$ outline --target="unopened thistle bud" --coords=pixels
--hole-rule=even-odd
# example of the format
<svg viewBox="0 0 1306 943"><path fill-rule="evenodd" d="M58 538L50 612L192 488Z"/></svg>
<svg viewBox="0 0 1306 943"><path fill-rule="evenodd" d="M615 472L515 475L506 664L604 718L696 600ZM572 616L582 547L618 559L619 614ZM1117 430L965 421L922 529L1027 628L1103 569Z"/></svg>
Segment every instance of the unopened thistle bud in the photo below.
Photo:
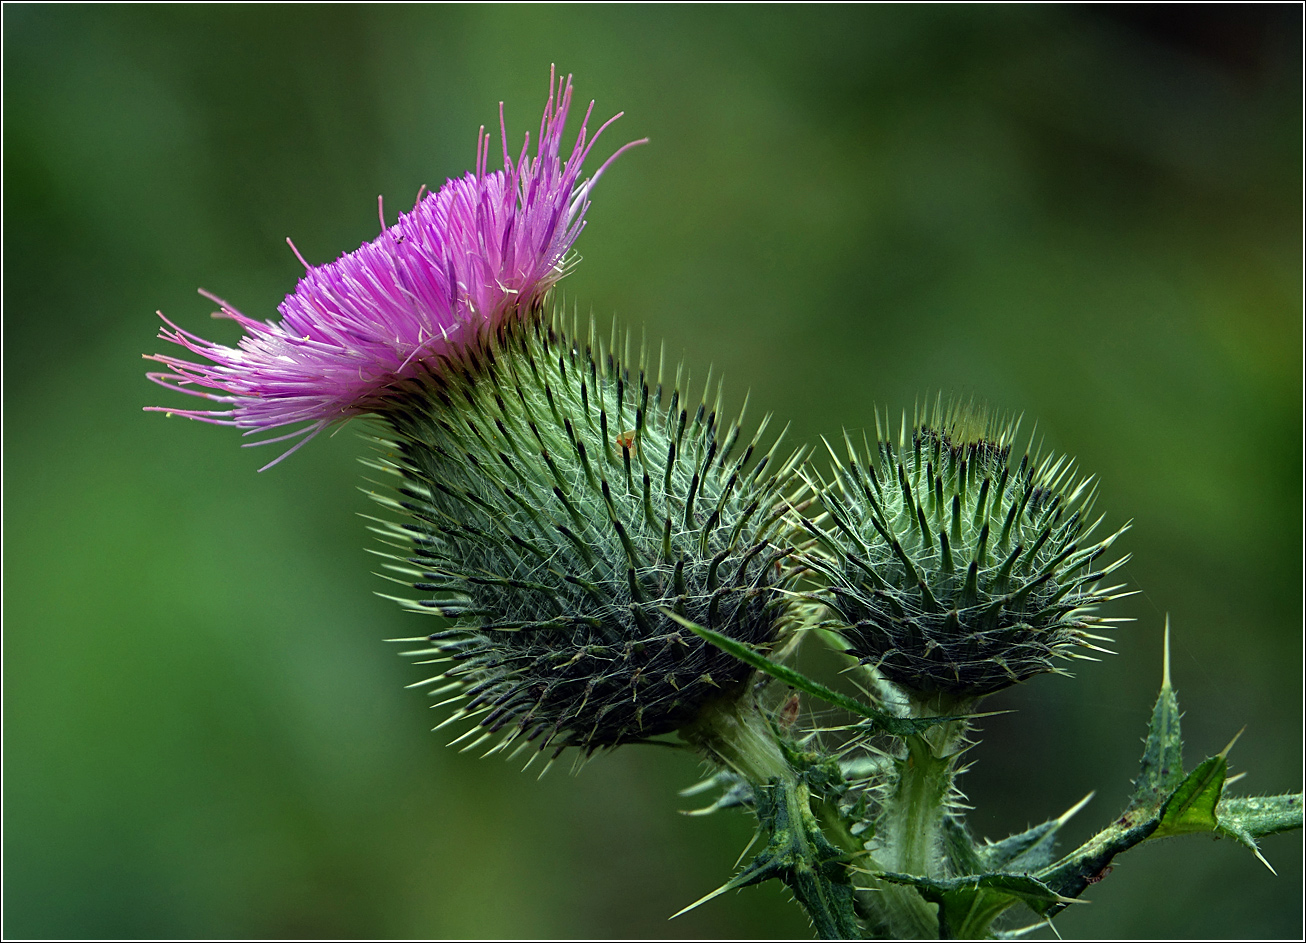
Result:
<svg viewBox="0 0 1306 943"><path fill-rule="evenodd" d="M877 414L877 444L859 455L848 441L848 456L822 494L829 523L807 523L820 550L807 561L828 583L820 593L851 653L903 688L918 695L973 700L1041 673L1059 671L1054 659L1077 656L1079 648L1096 648L1090 629L1105 622L1094 610L1122 587L1100 587L1098 582L1126 562L1124 557L1099 568L1096 563L1128 525L1099 542L1088 539L1101 520L1086 522L1094 499L1091 478L1078 476L1069 458L1025 453L1014 466L1010 455L1018 423L940 400L919 414L909 434L904 423L896 445L883 434Z"/></svg>
<svg viewBox="0 0 1306 943"><path fill-rule="evenodd" d="M413 653L447 666L423 684L461 704L449 720L474 719L473 745L499 732L498 748L533 743L558 750L574 745L587 752L678 730L694 722L708 704L743 696L752 669L683 628L668 611L766 651L777 645L785 629L789 572L778 536L787 509L797 458L776 469L775 448L758 455L759 432L741 443L738 420L722 431L718 398L689 404L679 368L673 388L663 389L660 363L653 374L643 352L629 367L594 340L568 337L557 320L508 322L479 348L392 398L385 417L395 433L379 466L398 475L396 508L410 518L384 531L411 543L411 556L397 567L423 596L407 605L455 619L454 627L430 635L430 646Z"/></svg>

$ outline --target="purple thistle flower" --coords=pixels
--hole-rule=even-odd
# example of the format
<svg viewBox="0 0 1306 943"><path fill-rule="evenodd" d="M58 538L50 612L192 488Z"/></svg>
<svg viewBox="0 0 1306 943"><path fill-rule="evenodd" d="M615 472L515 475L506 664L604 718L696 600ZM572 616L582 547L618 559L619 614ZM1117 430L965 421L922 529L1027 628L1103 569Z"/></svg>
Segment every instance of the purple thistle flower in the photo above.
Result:
<svg viewBox="0 0 1306 943"><path fill-rule="evenodd" d="M308 423L292 432L247 445L301 439L266 468L281 461L332 422L382 409L394 383L438 368L439 358L454 355L484 330L537 309L545 293L569 270L568 253L584 226L590 189L616 157L644 139L620 147L588 180L580 180L581 166L599 137L621 114L607 120L589 140L585 129L594 107L590 102L569 159L560 161L561 141L573 91L570 77L558 82L553 72L534 159L529 156L529 133L515 164L508 154L502 104L499 108L504 170L487 171L490 139L483 126L478 136L476 170L419 199L413 210L382 231L378 238L328 264L311 267L278 308L281 321L258 322L208 292L200 292L221 307L214 316L235 319L247 332L235 348L212 343L168 321L158 336L212 362L200 363L160 354L145 357L170 368L147 376L164 387L232 406L227 409L148 409L257 432L300 422Z"/></svg>

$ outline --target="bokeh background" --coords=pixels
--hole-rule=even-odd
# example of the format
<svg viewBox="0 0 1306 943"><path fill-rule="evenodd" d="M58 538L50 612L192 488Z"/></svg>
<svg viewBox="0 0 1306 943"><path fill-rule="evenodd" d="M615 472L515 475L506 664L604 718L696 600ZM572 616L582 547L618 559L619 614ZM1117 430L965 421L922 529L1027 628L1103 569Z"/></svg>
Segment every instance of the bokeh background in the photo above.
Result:
<svg viewBox="0 0 1306 943"><path fill-rule="evenodd" d="M1099 793L1068 831L1079 841L1121 808L1159 681L1163 616L1170 612L1190 765L1247 729L1231 757L1248 793L1302 786L1301 14L1298 6L1222 8L970 7L65 7L4 5L4 934L8 937L807 936L808 929L779 886L745 889L668 924L667 916L724 881L751 831L746 816L681 817L699 764L672 751L634 747L543 778L445 749L421 694L403 689L422 675L381 640L429 630L375 593L358 460L368 449L349 426L260 475L271 452L241 449L235 432L142 412L146 404L194 405L147 383L141 354L162 351L155 309L210 338L233 344L238 336L194 291L200 285L266 318L302 272L283 239L320 264L376 235L376 194L390 217L473 162L476 129L505 101L511 138L537 126L552 61L607 115L626 111L600 150L646 135L652 143L623 157L597 191L566 302L662 338L697 371L723 370L730 400L790 421L793 442L813 442L942 388L1015 412L1099 478L1108 525L1133 519L1127 580L1142 593L1119 604L1118 656L998 697L967 780L974 829L996 839ZM1263 843L1278 878L1234 844L1195 836L1133 851L1056 925L1064 937L1301 937L1301 833Z"/></svg>

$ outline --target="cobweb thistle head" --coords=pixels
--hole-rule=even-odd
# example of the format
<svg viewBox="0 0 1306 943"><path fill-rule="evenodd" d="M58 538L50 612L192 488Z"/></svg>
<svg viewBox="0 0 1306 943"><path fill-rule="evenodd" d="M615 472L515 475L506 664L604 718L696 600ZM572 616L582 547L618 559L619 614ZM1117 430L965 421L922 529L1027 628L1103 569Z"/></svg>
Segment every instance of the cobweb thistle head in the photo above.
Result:
<svg viewBox="0 0 1306 943"><path fill-rule="evenodd" d="M378 462L396 496L378 495L400 518L379 528L398 549L391 570L421 595L401 601L410 608L454 620L411 654L442 667L422 684L457 705L448 722L467 721L471 745L498 736L491 749L577 747L587 753L683 729L710 705L749 696L750 667L689 632L671 613L772 653L787 635L792 574L784 534L786 512L802 486L794 474L798 458L777 461L778 443L763 452L758 433L742 439L740 421L725 422L709 380L700 402L688 401L688 380L680 368L665 386L661 361L620 356L593 336L579 337L556 320L505 325L466 372L449 371L431 383L429 395L409 398L409 412L388 417L394 433Z"/></svg>
<svg viewBox="0 0 1306 943"><path fill-rule="evenodd" d="M1019 421L992 416L984 408L939 400L918 411L909 431L905 416L896 441L876 414L877 442L859 453L845 436L847 459L835 458L834 481L821 487L826 514L805 524L815 542L805 561L827 584L819 593L850 653L907 691L925 697L941 695L960 701L974 700L1041 673L1059 671L1056 658L1083 657L1082 648L1096 649L1091 628L1113 621L1095 615L1098 604L1118 596L1119 586L1099 586L1127 557L1102 565L1100 560L1128 524L1101 541L1089 538L1102 519L1088 522L1093 501L1091 478L1077 475L1069 458L1025 452L1016 460L1011 456Z"/></svg>
<svg viewBox="0 0 1306 943"><path fill-rule="evenodd" d="M236 320L246 332L236 348L212 343L168 321L159 336L210 362L197 362L162 354L146 356L168 368L147 376L167 388L227 405L218 409L148 409L260 433L299 423L301 428L253 444L300 439L281 459L336 420L385 411L402 381L440 368L444 360L460 353L482 332L510 319L538 314L544 295L569 270L571 249L582 229L592 186L627 145L612 155L588 180L580 178L582 164L612 118L589 138L587 128L593 104L583 119L569 158L561 159L562 140L573 93L570 77L556 82L553 74L533 157L528 134L516 161L509 154L501 105L502 170L488 170L490 137L480 129L475 170L422 197L413 209L382 229L379 237L327 264L310 267L278 309L280 320L263 322L206 293L221 308L215 316Z"/></svg>

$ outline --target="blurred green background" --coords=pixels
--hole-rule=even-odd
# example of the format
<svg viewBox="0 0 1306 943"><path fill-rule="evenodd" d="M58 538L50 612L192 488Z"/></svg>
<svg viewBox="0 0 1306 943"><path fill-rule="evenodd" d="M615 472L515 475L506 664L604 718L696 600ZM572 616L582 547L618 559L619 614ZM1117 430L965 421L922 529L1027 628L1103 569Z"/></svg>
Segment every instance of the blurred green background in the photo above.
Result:
<svg viewBox="0 0 1306 943"><path fill-rule="evenodd" d="M812 442L943 388L1017 412L1102 481L1099 505L1113 527L1130 518L1128 581L1143 593L1116 605L1119 656L999 696L966 785L977 831L995 838L1064 810L1092 788L1099 794L1069 830L1078 841L1120 810L1159 681L1162 617L1170 612L1190 764L1247 730L1231 757L1247 793L1302 786L1301 34L1299 9L1023 7L694 8L602 7L65 7L4 5L4 935L9 937L807 936L806 924L778 886L745 889L668 924L667 916L724 881L751 831L745 815L684 819L676 792L699 776L693 758L637 746L543 778L445 749L421 694L402 688L423 675L381 640L429 630L379 597L358 490L366 447L350 427L258 475L272 452L241 450L236 432L141 412L146 404L196 405L148 384L140 354L162 351L155 309L211 339L235 343L233 324L210 321L198 285L266 318L302 272L283 238L319 264L375 236L378 192L390 217L472 164L477 126L495 125L502 98L512 139L537 126L552 61L603 116L626 111L600 150L647 135L598 188L566 301L662 338L701 375L710 364L725 372L730 400L790 421L793 442ZM1263 843L1278 878L1233 843L1192 837L1134 851L1056 925L1064 937L1300 937L1302 840L1299 832Z"/></svg>

